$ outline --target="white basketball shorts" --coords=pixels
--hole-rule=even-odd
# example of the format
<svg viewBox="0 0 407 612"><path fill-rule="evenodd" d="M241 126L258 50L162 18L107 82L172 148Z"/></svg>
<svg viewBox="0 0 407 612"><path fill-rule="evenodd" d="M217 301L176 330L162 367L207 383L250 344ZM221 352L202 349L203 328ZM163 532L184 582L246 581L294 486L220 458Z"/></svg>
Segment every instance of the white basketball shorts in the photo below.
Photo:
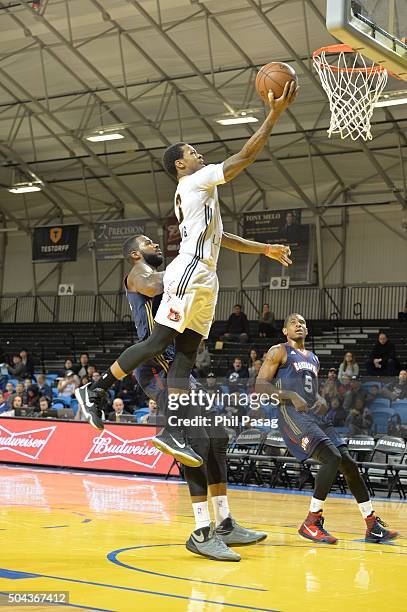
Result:
<svg viewBox="0 0 407 612"><path fill-rule="evenodd" d="M160 324L175 329L181 333L186 329L192 329L207 339L215 313L219 287L216 270L209 268L198 259L187 255L183 254L177 256L166 269L164 277L164 294L154 320Z"/></svg>

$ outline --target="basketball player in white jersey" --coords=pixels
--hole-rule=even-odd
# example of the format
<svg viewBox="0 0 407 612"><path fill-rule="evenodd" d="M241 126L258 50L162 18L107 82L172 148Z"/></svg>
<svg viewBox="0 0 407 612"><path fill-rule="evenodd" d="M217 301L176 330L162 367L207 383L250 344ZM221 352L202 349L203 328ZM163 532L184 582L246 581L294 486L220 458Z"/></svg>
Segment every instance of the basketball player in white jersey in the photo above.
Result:
<svg viewBox="0 0 407 612"><path fill-rule="evenodd" d="M237 154L233 155L220 164L205 165L203 158L191 145L184 143L173 144L165 151L163 160L166 170L179 181L175 196L175 211L180 224L181 242L179 254L164 272L164 294L155 318L156 323L148 339L126 349L97 383L91 383L76 390L75 394L86 418L97 429L104 429L98 408L100 400L106 390L145 361L159 354L175 339L176 354L167 377L168 393L174 400L189 391L189 377L195 361L197 350L202 338L207 338L214 316L218 292L216 269L220 246L234 251L263 255L276 260L286 266L291 264L289 246L265 244L247 240L224 232L220 212L217 190L217 186L232 180L254 161L267 142L273 127L281 115L294 100L298 92L296 82L286 83L282 96L275 100L273 94L269 93L270 112L263 123ZM171 422L152 441L157 448L173 456L183 464L193 467L202 466L202 459L186 441L181 424L183 415L181 405L173 410ZM145 283L155 290L154 282L162 282L162 272L145 279Z"/></svg>

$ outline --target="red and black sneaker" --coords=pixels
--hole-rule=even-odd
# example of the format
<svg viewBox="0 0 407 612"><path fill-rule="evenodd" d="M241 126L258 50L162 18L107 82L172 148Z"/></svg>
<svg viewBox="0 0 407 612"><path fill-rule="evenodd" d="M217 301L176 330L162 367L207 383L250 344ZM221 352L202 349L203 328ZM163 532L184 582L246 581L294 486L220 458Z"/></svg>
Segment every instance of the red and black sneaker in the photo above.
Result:
<svg viewBox="0 0 407 612"><path fill-rule="evenodd" d="M310 512L298 531L301 536L312 541L320 543L335 544L337 539L326 531L323 526L324 524L324 519L321 512L316 513Z"/></svg>
<svg viewBox="0 0 407 612"><path fill-rule="evenodd" d="M399 536L398 532L386 529L387 525L378 517L373 513L365 519L367 527L366 532L365 541L372 543L378 543L393 540Z"/></svg>

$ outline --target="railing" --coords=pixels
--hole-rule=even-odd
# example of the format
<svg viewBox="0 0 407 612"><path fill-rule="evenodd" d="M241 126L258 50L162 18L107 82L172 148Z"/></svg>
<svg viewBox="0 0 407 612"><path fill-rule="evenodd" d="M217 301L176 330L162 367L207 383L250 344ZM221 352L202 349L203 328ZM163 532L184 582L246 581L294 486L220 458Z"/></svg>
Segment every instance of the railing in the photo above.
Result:
<svg viewBox="0 0 407 612"><path fill-rule="evenodd" d="M307 319L354 319L358 320L375 319L396 319L407 300L407 285L390 285L372 286L363 286L335 287L321 290L316 287L293 287L287 290L247 289L242 290L224 289L220 291L216 312L216 320L227 320L235 303L241 303L248 318L252 320L257 319L264 303L269 303L277 319L283 319L291 312L299 312ZM36 322L41 323L88 322L97 323L122 322L129 318L130 312L126 297L121 293L105 293L96 295L92 294L68 296L45 295L33 296L0 296L0 323L13 323Z"/></svg>

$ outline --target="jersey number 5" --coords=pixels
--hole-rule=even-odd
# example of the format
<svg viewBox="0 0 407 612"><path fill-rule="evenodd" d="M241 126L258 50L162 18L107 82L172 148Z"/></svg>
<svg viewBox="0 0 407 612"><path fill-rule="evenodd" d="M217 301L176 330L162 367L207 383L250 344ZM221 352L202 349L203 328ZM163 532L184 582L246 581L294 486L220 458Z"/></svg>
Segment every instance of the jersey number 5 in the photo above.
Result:
<svg viewBox="0 0 407 612"><path fill-rule="evenodd" d="M312 394L313 392L313 380L311 375L307 374L305 374L304 377L304 389L306 393Z"/></svg>

